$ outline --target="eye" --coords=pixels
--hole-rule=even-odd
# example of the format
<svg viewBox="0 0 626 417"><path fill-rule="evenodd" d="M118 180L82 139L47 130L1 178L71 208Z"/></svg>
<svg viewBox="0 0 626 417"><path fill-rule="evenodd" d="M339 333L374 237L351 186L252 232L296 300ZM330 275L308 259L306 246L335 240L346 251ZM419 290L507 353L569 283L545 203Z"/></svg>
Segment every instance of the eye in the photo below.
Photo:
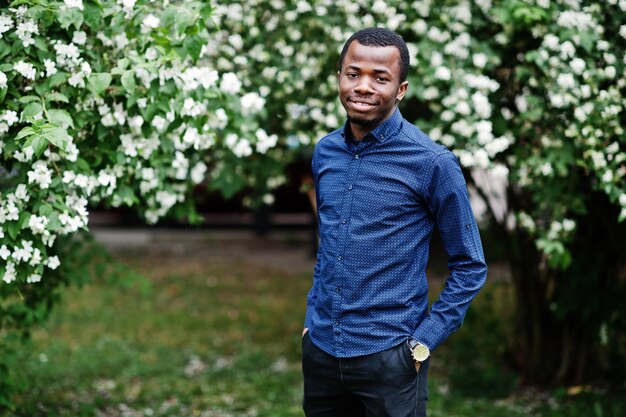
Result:
<svg viewBox="0 0 626 417"><path fill-rule="evenodd" d="M350 78L356 78L359 76L355 73L347 73L347 77Z"/></svg>
<svg viewBox="0 0 626 417"><path fill-rule="evenodd" d="M390 81L385 77L377 77L376 80L380 83L384 83Z"/></svg>

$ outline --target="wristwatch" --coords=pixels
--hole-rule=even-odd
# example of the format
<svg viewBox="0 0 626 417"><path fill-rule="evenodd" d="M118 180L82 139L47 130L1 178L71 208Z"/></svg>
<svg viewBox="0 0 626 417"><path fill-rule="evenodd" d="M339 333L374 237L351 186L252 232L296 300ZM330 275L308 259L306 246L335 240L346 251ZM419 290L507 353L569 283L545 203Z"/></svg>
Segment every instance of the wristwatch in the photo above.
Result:
<svg viewBox="0 0 626 417"><path fill-rule="evenodd" d="M410 337L409 342L409 346L411 350L412 356L415 362L421 363L425 361L430 355L430 351L428 347L420 343L416 340Z"/></svg>

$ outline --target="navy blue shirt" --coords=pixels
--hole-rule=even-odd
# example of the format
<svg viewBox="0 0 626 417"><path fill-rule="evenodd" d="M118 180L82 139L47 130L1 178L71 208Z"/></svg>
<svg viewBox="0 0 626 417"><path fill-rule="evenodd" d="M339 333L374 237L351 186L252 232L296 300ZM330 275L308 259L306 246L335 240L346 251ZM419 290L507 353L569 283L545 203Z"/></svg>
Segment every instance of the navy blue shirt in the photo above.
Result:
<svg viewBox="0 0 626 417"><path fill-rule="evenodd" d="M336 357L351 357L375 353L396 346L411 336L433 350L461 325L470 302L484 283L487 271L478 230L469 201L466 184L456 157L446 148L434 142L397 111L359 142L351 142L348 124L321 139L315 147L312 166L318 208L320 242L311 290L308 295L305 325L309 330L311 339L319 348ZM435 227L439 231L449 258L448 264L450 271L445 287L429 312L428 306L426 269L431 238Z"/></svg>

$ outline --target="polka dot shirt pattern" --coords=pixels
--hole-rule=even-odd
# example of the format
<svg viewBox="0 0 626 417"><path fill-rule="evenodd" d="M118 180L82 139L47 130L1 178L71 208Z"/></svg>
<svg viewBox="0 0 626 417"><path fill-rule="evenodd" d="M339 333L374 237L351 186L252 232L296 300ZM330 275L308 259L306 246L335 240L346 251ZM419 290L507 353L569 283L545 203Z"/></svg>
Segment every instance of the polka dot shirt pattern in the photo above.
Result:
<svg viewBox="0 0 626 417"><path fill-rule="evenodd" d="M398 345L411 336L433 350L461 325L470 302L485 282L487 271L478 230L470 205L465 181L456 158L448 149L435 143L397 111L358 143L346 139L347 124L318 141L313 157L312 166L318 209L320 242L311 290L308 295L305 325L309 330L311 339L321 349L336 357L351 357L376 353ZM428 308L426 268L431 237L436 227L447 251L450 271L445 287L429 312Z"/></svg>

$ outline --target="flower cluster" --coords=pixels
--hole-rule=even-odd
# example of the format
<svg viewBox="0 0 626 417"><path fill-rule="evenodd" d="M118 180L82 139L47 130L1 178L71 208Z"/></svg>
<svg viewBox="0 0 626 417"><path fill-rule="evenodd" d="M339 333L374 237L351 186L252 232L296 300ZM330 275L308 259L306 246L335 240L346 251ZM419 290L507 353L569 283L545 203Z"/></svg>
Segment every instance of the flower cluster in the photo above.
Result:
<svg viewBox="0 0 626 417"><path fill-rule="evenodd" d="M244 94L241 76L233 72L219 72L208 52L217 41L210 31L213 26L210 7L198 2L102 1L99 8L78 0L67 0L44 7L35 2L0 10L0 56L4 57L0 70L0 150L2 189L0 197L0 278L5 284L45 282L48 273L62 265L63 258L56 248L59 238L67 237L88 226L89 203L134 206L152 224L188 200L195 186L211 178L214 188L233 192L248 186L256 189L257 202L268 202L273 178L278 178L289 158L283 152L277 135L266 132L260 123L265 110L267 91L248 89ZM265 159L268 169L257 170Z"/></svg>

